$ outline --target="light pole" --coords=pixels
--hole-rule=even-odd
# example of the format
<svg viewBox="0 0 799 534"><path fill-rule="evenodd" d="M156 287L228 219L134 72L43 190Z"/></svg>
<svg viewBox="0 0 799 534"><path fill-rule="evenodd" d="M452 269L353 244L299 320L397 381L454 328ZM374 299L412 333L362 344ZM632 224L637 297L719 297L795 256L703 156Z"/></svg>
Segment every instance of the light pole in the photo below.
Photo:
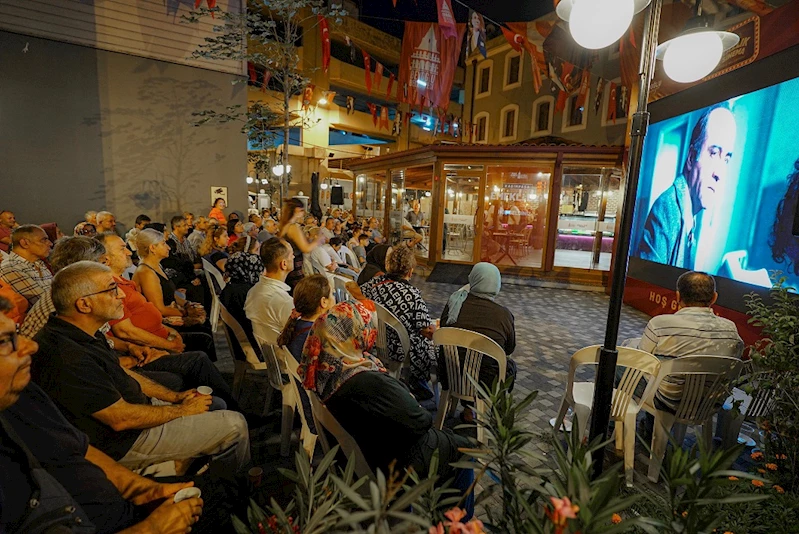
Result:
<svg viewBox="0 0 799 534"><path fill-rule="evenodd" d="M691 19L682 35L658 46L657 41L663 0L653 0L646 15L639 67L639 88L637 108L632 117L630 146L625 195L615 247L615 259L612 277L604 343L599 352L595 383L589 441L601 436L603 442L607 438L618 353L617 348L619 324L627 273L631 231L645 138L649 123L648 100L651 81L653 77L656 58L664 60L665 72L676 81L686 83L696 81L711 73L718 63L724 51L738 43L738 36L727 32L711 31L708 18L701 16L701 0L695 0L695 17ZM589 48L602 48L616 41L625 32L634 13L643 10L650 0L561 0L556 9L559 16L570 23L570 30L577 43ZM594 452L594 477L598 477L603 471L604 449ZM609 15L615 6L619 10L617 18L623 22L617 25ZM608 20L608 24L595 24L599 19Z"/></svg>

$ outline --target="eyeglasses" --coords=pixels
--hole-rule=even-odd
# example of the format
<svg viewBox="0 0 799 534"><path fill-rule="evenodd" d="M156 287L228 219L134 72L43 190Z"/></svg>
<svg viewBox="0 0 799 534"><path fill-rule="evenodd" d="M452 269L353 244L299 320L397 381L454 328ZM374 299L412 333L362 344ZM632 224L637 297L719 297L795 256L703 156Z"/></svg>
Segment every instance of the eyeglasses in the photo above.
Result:
<svg viewBox="0 0 799 534"><path fill-rule="evenodd" d="M81 298L85 298L96 295L113 292L114 292L116 297L121 291L118 286L118 284L114 283L113 286L107 289L82 296Z"/></svg>
<svg viewBox="0 0 799 534"><path fill-rule="evenodd" d="M18 340L19 326L17 325L14 332L0 336L0 357L8 356L14 352L18 350Z"/></svg>

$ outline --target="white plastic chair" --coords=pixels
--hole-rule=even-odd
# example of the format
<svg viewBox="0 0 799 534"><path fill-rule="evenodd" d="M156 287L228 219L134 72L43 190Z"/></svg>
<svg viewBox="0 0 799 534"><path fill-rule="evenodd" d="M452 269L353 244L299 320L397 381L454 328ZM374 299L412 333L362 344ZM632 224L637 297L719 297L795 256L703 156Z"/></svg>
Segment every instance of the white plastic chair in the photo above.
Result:
<svg viewBox="0 0 799 534"><path fill-rule="evenodd" d="M635 450L636 418L642 406L634 399L634 394L642 379L648 378L648 386L641 398L647 397L661 366L660 360L652 354L632 348L618 347L617 365L627 367L618 385L613 391L610 417L615 423L616 450L624 450L624 462L626 482L628 486L632 486ZM594 345L579 350L571 357L567 388L554 424L556 430L561 427L568 408L572 408L576 419L572 422L573 432L575 428L574 422L578 423L576 430L581 441L586 435L593 403L594 389L594 382L575 382L575 373L579 367L589 365L596 366L599 362L600 345Z"/></svg>
<svg viewBox="0 0 799 534"><path fill-rule="evenodd" d="M684 439L687 426L702 425L703 437L706 443L712 443L712 417L722 406L730 391L730 382L739 376L744 362L736 358L704 355L696 355L661 361L661 368L642 404L643 409L655 416L655 420L648 474L649 481L657 482L668 442L668 437L674 425L679 424L675 431L675 441L679 447ZM667 376L671 376L670 381L683 380L683 391L674 413L657 409L655 405L655 397L663 380Z"/></svg>
<svg viewBox="0 0 799 534"><path fill-rule="evenodd" d="M209 282L209 286L212 290L212 293L219 294L226 287L226 283L222 274L220 273L218 268L207 260L202 257L202 266L205 273L211 276L215 282L215 284Z"/></svg>
<svg viewBox="0 0 799 534"><path fill-rule="evenodd" d="M211 275L208 270L204 270L207 283L209 287L212 300L210 313L208 319L213 332L216 332L218 327L222 305L219 297L215 290L214 282Z"/></svg>
<svg viewBox="0 0 799 534"><path fill-rule="evenodd" d="M220 314L222 322L226 326L223 330L234 359L233 397L238 400L247 371L267 372L267 365L264 361L259 347L253 347L243 328L240 324L229 312L223 305L220 305ZM238 354L234 349L233 341L230 335L232 331L235 340L241 348L246 360L235 358ZM268 413L268 406L265 406L264 413ZM267 404L269 401L269 396L267 396Z"/></svg>
<svg viewBox="0 0 799 534"><path fill-rule="evenodd" d="M732 394L724 404L724 410L731 410L735 401L742 401L738 409L739 413L737 417L730 416L726 418L728 424L722 430L722 448L730 448L738 442L754 445L753 440L744 436L744 442L739 435L744 421L754 421L758 418L769 415L773 408L774 396L773 390L759 387L762 382L768 382L774 379L774 373L758 373L754 371L751 360L744 363L742 376L738 383L742 387L751 387L752 395L738 387L733 388Z"/></svg>
<svg viewBox="0 0 799 534"><path fill-rule="evenodd" d="M374 348L377 356L385 366L391 376L399 380L403 369L410 367L410 339L407 330L398 318L382 305L375 303L378 320L378 334L376 343ZM395 331L399 338L403 353L403 357L401 361L393 359L388 353L387 332L387 326Z"/></svg>
<svg viewBox="0 0 799 534"><path fill-rule="evenodd" d="M301 388L302 382L297 372L299 364L290 353L286 347L276 347L280 359L285 365L295 402L295 407L300 415L301 424L300 441L309 458L313 459L316 442L318 436L311 432L306 419L301 400L301 395L306 395L308 392ZM293 424L293 414L292 416L292 426Z"/></svg>
<svg viewBox="0 0 799 534"><path fill-rule="evenodd" d="M321 401L315 391L308 391L306 390L311 402L312 410L322 446L325 453L329 452L330 446L321 429L324 429L331 433L337 441L342 451L348 458L353 457L355 461L355 472L359 478L368 477L375 480L375 475L368 463L363 453L354 438L345 430Z"/></svg>
<svg viewBox="0 0 799 534"><path fill-rule="evenodd" d="M435 423L436 428L441 429L447 413L456 409L459 400L473 401L479 417L485 410L485 403L477 396L475 387L468 377L469 375L477 382L483 357L493 358L498 364L498 379L503 382L506 376L507 358L503 348L486 336L465 329L446 327L434 331L433 338L437 355L440 347L443 355L450 388L442 391ZM478 424L477 431L477 440L482 444L486 444L485 429ZM461 363L460 348L465 349L465 358Z"/></svg>
<svg viewBox="0 0 799 534"><path fill-rule="evenodd" d="M331 278L334 286L334 292L337 304L343 302L347 301L352 300L352 298L346 287L346 284L349 280L343 277L335 275Z"/></svg>

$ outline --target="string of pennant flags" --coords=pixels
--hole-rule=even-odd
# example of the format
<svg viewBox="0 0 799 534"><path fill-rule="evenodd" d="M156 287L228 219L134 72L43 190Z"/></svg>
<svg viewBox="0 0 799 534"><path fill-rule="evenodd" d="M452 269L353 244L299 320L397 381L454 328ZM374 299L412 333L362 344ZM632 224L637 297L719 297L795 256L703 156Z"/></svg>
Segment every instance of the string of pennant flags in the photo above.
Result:
<svg viewBox="0 0 799 534"><path fill-rule="evenodd" d="M454 71L466 35L466 57L478 53L486 59L485 19L498 26L513 50L521 55L521 62L529 55L533 76L533 88L537 96L541 93L544 78L550 78L550 90L555 99L555 112L563 112L570 97L577 94L576 107L593 107L594 114L599 113L605 90L609 93L606 121L616 121L620 113L625 117L630 93L628 86L596 76L595 96L593 102L587 102L591 86L591 63L582 67L541 50L527 38L526 23L497 23L470 8L468 34L466 25L455 23L450 0L438 0L439 24L406 21L399 72L395 73L361 47L367 95L380 90L383 78L387 79L385 99L397 101L392 122L389 107L369 101L365 102L375 127L398 137L414 116L428 116L431 135L447 134L466 142L475 140L478 126L447 112ZM329 27L325 18L319 14L318 21L322 45L321 49L323 70L327 74L330 64L331 48ZM269 70L260 71L250 62L248 68L250 83L265 92L273 75ZM316 106L315 85L309 84L303 91L302 110L307 112ZM356 64L358 48L349 35L344 36L349 50L351 63ZM355 113L356 95L343 95L348 116ZM321 91L324 101L332 103L337 91ZM632 28L629 33L629 44L636 47ZM400 111L399 104L408 104L408 111ZM551 31L555 24L551 24L540 33ZM620 53L624 50L624 38L620 43Z"/></svg>

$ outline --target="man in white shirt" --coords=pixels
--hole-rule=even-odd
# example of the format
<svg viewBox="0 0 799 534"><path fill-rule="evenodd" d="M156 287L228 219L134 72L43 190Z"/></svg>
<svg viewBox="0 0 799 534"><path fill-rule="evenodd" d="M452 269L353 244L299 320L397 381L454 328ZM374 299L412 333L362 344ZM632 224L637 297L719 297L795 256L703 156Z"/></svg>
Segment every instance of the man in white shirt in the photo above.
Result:
<svg viewBox="0 0 799 534"><path fill-rule="evenodd" d="M289 318L294 307L293 299L289 293L291 288L285 282L288 275L293 269L294 263L293 253L291 247L283 238L272 238L261 245L260 256L265 269L258 283L249 290L244 307L247 318L251 321L255 335L267 342L274 344Z"/></svg>
<svg viewBox="0 0 799 534"><path fill-rule="evenodd" d="M736 325L730 320L717 316L711 308L718 298L715 281L711 275L701 272L689 271L680 276L677 282L677 299L680 307L676 313L657 316L650 320L639 343L638 348L651 353L662 359L667 359L693 355L723 356L741 359L744 347L744 343L738 334ZM659 408L673 411L682 396L684 381L680 379L663 380L655 398L655 403Z"/></svg>
<svg viewBox="0 0 799 534"><path fill-rule="evenodd" d="M328 217L325 222L325 226L321 229L321 233L324 237L326 242L329 242L335 235L334 231L336 222L336 219L333 217Z"/></svg>

